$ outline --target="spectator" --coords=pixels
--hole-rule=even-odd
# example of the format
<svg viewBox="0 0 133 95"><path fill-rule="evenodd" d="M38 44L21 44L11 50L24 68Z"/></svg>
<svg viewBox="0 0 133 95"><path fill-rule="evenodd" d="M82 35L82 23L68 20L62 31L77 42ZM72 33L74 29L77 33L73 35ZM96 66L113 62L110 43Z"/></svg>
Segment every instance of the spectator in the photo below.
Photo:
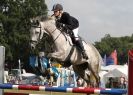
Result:
<svg viewBox="0 0 133 95"><path fill-rule="evenodd" d="M120 79L120 88L125 89L126 87L126 82L125 77L122 76Z"/></svg>

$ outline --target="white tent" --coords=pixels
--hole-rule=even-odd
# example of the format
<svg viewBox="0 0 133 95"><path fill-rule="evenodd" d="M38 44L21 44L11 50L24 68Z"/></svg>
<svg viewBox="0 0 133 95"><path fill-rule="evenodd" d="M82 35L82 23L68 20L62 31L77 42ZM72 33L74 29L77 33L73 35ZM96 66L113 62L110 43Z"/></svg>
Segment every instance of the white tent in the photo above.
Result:
<svg viewBox="0 0 133 95"><path fill-rule="evenodd" d="M102 87L104 87L104 86L107 81L109 77L114 77L114 78L118 77L116 78L121 77L126 77L124 78L128 79L128 66L126 65L108 65L110 66L105 66L101 68L102 70L102 72L103 73L98 73L103 75L100 75L100 76L102 79L101 83L102 82L103 83ZM108 71L106 72L108 73L104 72L104 74L103 71Z"/></svg>
<svg viewBox="0 0 133 95"><path fill-rule="evenodd" d="M122 69L118 68L116 69L114 69L105 74L104 77L125 77L127 79L128 77L127 72L129 72L123 69L123 72ZM124 73L124 71L125 71L125 72Z"/></svg>
<svg viewBox="0 0 133 95"><path fill-rule="evenodd" d="M123 69L127 69L129 67L126 65L109 65L107 66L102 66L101 69L103 71L110 71L114 69L122 68Z"/></svg>
<svg viewBox="0 0 133 95"><path fill-rule="evenodd" d="M99 73L100 79L100 83L101 81L100 87L105 88L105 86L104 75L108 73L107 71L100 71Z"/></svg>
<svg viewBox="0 0 133 95"><path fill-rule="evenodd" d="M20 75L23 77L28 78L32 77L33 78L37 77L35 74L31 73L25 73Z"/></svg>

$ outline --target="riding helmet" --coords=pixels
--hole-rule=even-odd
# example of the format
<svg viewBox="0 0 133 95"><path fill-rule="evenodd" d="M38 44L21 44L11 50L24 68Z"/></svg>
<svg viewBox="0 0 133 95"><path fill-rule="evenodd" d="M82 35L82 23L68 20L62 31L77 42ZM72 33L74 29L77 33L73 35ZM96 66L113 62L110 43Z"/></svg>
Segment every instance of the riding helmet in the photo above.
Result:
<svg viewBox="0 0 133 95"><path fill-rule="evenodd" d="M53 7L52 11L62 11L63 10L63 6L60 4L54 4Z"/></svg>

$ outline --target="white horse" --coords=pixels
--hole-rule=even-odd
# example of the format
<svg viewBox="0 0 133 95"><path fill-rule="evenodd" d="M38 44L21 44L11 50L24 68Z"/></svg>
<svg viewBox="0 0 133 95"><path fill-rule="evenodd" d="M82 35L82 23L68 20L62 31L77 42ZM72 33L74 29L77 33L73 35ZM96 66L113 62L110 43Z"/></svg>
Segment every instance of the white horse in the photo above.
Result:
<svg viewBox="0 0 133 95"><path fill-rule="evenodd" d="M67 67L68 66L72 65L75 72L77 74L86 81L88 86L91 86L92 83L96 85L94 86L99 86L100 79L99 77L99 73L101 66L102 62L103 62L101 57L99 53L95 47L91 44L84 41L82 41L85 49L89 58L88 60L83 59L81 52L74 44L73 46L71 39L66 33L62 32L58 29L57 28L55 23L55 19L51 18L47 18L46 20L40 21L39 21L37 26L35 26L31 27L31 44L32 48L35 48L36 46L43 37L43 35L47 33L50 36L48 37L52 37L53 41L54 46L55 44L54 52L48 53L47 57L52 58L59 62L59 63L63 63L62 65Z"/></svg>

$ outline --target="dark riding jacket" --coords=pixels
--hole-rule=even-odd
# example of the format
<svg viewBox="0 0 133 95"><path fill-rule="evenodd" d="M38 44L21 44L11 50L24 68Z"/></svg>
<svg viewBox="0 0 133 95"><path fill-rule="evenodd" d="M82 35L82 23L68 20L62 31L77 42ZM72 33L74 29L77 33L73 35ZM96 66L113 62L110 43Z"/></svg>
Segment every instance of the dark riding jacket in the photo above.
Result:
<svg viewBox="0 0 133 95"><path fill-rule="evenodd" d="M71 30L75 29L79 27L79 21L75 18L69 15L69 13L65 12L63 12L61 17L58 21L61 23L65 24L65 28L66 27Z"/></svg>

